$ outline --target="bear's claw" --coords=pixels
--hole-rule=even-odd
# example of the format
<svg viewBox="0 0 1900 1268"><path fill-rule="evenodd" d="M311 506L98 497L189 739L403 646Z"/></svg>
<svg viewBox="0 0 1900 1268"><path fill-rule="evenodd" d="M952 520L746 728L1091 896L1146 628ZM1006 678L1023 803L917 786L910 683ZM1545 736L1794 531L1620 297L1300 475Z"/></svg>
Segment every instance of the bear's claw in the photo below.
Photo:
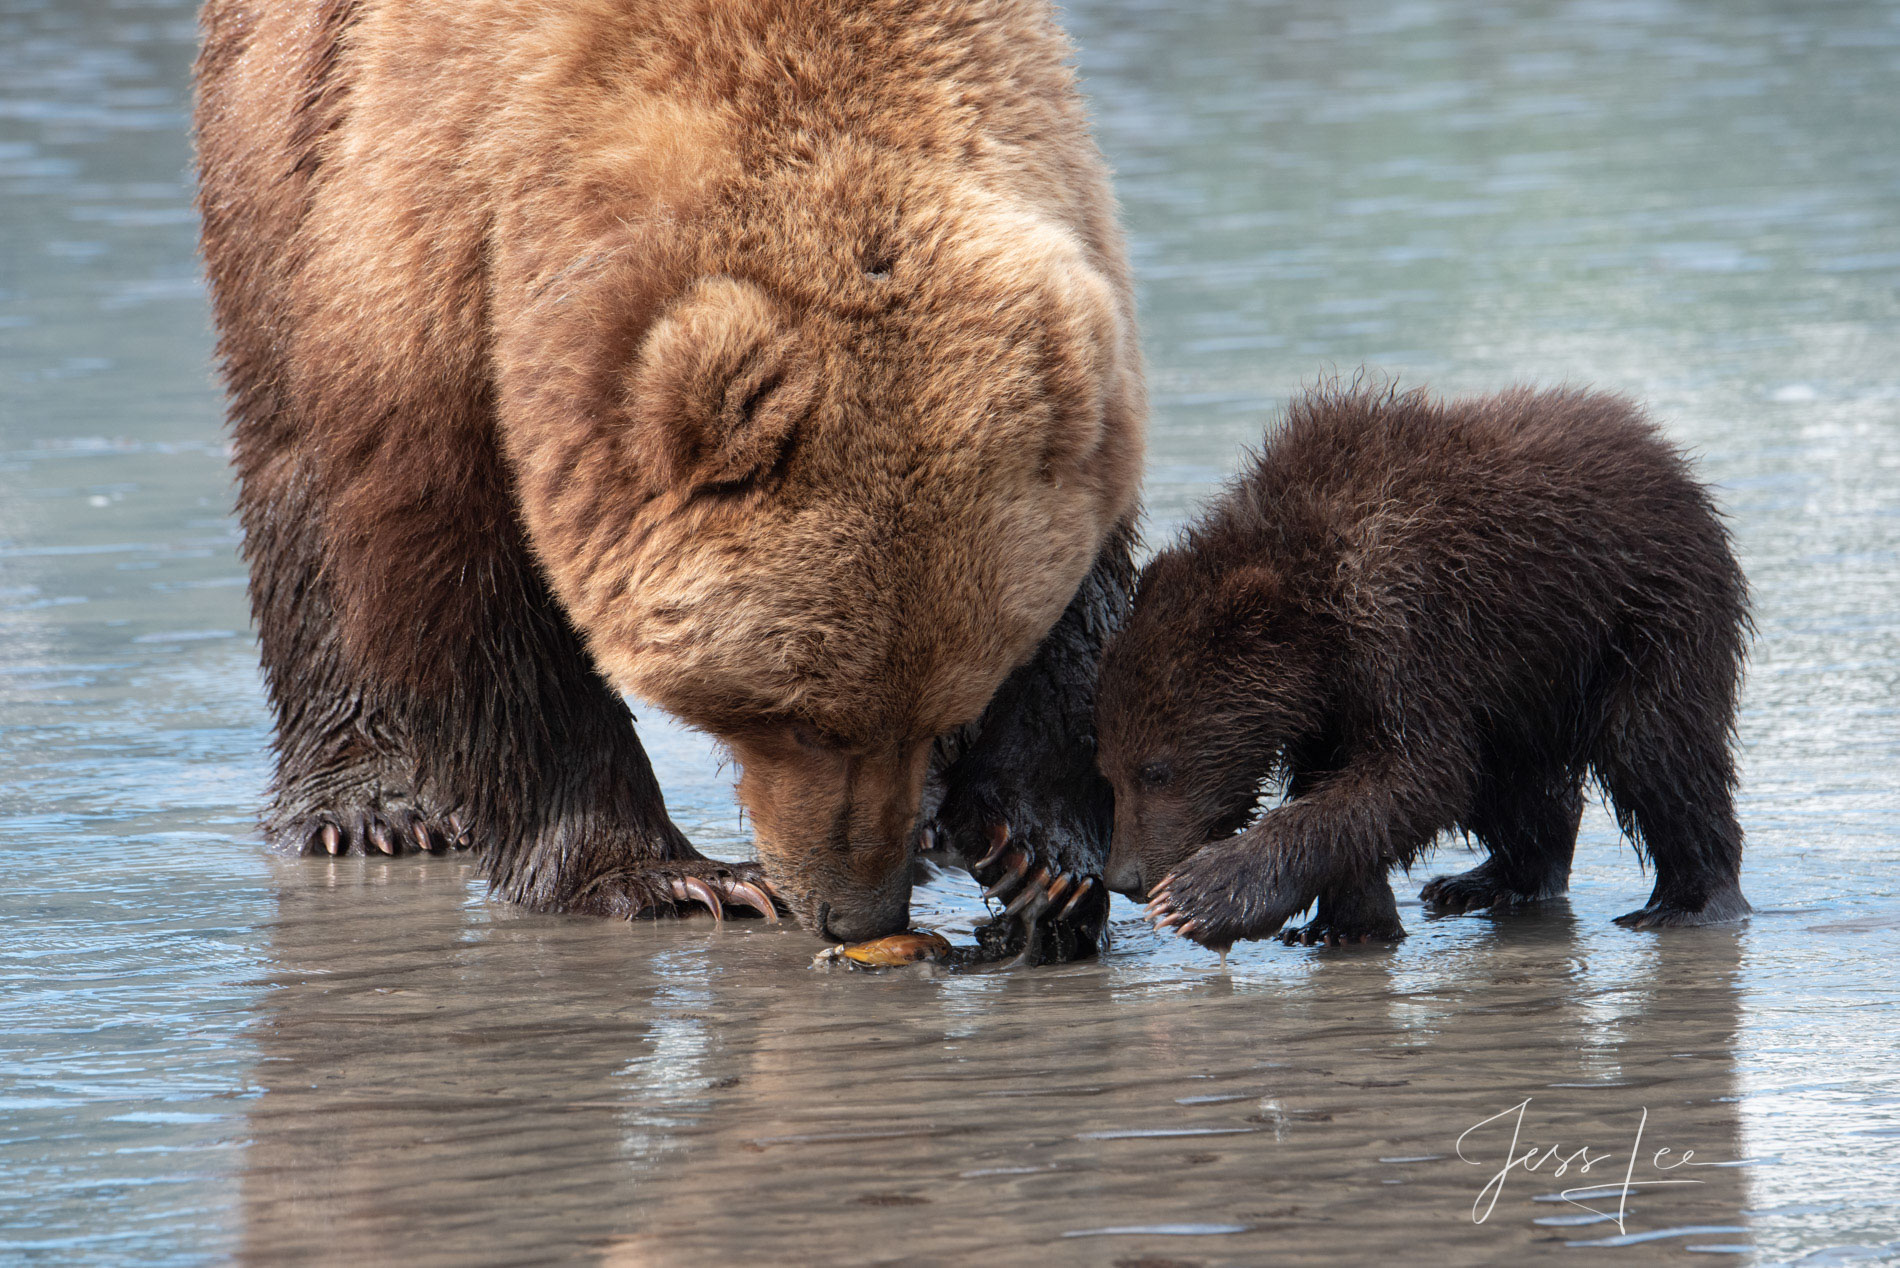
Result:
<svg viewBox="0 0 1900 1268"><path fill-rule="evenodd" d="M970 869L980 883L1000 865L1003 872L983 890L984 901L1005 904L990 924L978 933L989 955L1012 956L1023 963L1041 963L1049 956L1051 937L1059 944L1074 940L1074 930L1064 923L1079 911L1100 886L1097 878L1074 871L1066 871L1056 862L1039 863L1033 850L1014 844L1006 826L998 825L990 831L991 850ZM1058 958L1073 958L1078 947L1060 951Z"/></svg>
<svg viewBox="0 0 1900 1268"><path fill-rule="evenodd" d="M455 816L449 816L446 824L423 812L406 809L335 814L321 813L300 829L284 834L300 842L299 852L306 855L343 856L355 852L393 857L408 853L442 853L451 849L465 851L473 845L472 835Z"/></svg>
<svg viewBox="0 0 1900 1268"><path fill-rule="evenodd" d="M1286 946L1320 946L1337 947L1378 943L1396 942L1405 936L1402 929L1383 934L1370 931L1349 929L1343 932L1333 928L1328 921L1317 919L1304 926L1282 930L1276 937Z"/></svg>
<svg viewBox="0 0 1900 1268"><path fill-rule="evenodd" d="M656 919L687 916L702 908L722 924L729 915L756 915L773 924L780 923L781 899L755 863L729 863L702 859L655 861L645 867L621 868L596 877L563 904L566 909L622 919Z"/></svg>
<svg viewBox="0 0 1900 1268"><path fill-rule="evenodd" d="M1730 923L1746 919L1753 910L1742 895L1738 884L1732 882L1716 893L1695 904L1653 896L1644 907L1615 918L1614 923L1625 928L1642 930Z"/></svg>
<svg viewBox="0 0 1900 1268"><path fill-rule="evenodd" d="M1540 890L1510 885L1493 859L1487 861L1465 872L1434 877L1421 888L1420 898L1433 916L1449 916L1487 909L1500 910L1539 903L1564 896L1567 891L1566 874L1555 874Z"/></svg>

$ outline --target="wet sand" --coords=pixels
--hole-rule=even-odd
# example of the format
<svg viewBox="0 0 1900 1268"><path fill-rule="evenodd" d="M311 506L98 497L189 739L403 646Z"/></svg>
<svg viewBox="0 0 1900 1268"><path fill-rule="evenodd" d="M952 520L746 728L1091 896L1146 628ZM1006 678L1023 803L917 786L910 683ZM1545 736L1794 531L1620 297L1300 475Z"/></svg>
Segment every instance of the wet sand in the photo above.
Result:
<svg viewBox="0 0 1900 1268"><path fill-rule="evenodd" d="M681 1262L754 1251L796 1262L1100 1262L1151 1257L1196 1263L1513 1262L1660 1231L1703 1248L1750 1243L1736 1064L1744 934L1720 929L1661 939L1591 937L1564 906L1534 918L1438 922L1399 950L1241 952L1222 973L1213 956L1161 951L1138 920L1120 922L1116 952L1098 963L1036 972L954 974L922 967L878 974L809 968L810 940L795 932L691 922L628 928L499 912L467 903L466 866L440 860L282 863L254 1039L262 1088L243 1112L242 1254L264 1262L288 1253L463 1263L471 1245L501 1261L596 1250L607 1263ZM1573 1186L1622 1180L1638 1147L1632 1192L1554 1196ZM1507 1159L1556 1146L1573 1164L1522 1162L1492 1188ZM967 899L934 913L954 923Z"/></svg>

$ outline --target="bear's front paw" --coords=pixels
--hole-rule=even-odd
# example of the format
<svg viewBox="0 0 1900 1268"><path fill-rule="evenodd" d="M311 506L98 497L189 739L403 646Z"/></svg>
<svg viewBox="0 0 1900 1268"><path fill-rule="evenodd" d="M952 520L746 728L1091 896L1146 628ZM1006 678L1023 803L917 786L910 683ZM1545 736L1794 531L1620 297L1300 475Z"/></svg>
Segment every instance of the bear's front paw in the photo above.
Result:
<svg viewBox="0 0 1900 1268"><path fill-rule="evenodd" d="M392 856L421 852L434 853L468 849L476 842L460 816L453 813L432 813L401 801L379 798L370 806L324 808L296 816L268 829L273 840L294 844L301 854L339 856L355 852Z"/></svg>
<svg viewBox="0 0 1900 1268"><path fill-rule="evenodd" d="M1054 852L1035 849L1034 844L1013 839L1006 825L996 824L989 832L990 850L971 866L971 874L985 886L984 900L1004 904L994 920L976 932L987 953L1000 957L1016 956L1028 963L1074 960L1095 952L1107 917L1109 895L1098 876L1066 869L1050 855Z"/></svg>
<svg viewBox="0 0 1900 1268"><path fill-rule="evenodd" d="M660 861L606 872L583 885L562 905L563 910L626 919L652 919L690 915L703 907L719 922L728 914L763 917L768 923L778 923L783 905L775 888L766 880L758 864L749 862L729 863L706 859Z"/></svg>
<svg viewBox="0 0 1900 1268"><path fill-rule="evenodd" d="M1158 930L1169 929L1211 949L1224 951L1236 941L1269 937L1313 901L1315 894L1259 858L1258 849L1247 844L1220 844L1205 847L1173 870L1152 889L1146 914Z"/></svg>

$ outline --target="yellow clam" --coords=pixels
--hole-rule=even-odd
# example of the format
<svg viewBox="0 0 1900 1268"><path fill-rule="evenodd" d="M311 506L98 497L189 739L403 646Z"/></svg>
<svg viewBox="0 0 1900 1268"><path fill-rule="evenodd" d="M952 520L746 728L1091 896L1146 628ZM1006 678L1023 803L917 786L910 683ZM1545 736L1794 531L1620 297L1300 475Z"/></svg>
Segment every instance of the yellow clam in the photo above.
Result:
<svg viewBox="0 0 1900 1268"><path fill-rule="evenodd" d="M814 957L814 964L823 965L843 961L867 968L884 968L922 961L940 960L952 952L951 944L938 934L912 931L854 944L829 947Z"/></svg>

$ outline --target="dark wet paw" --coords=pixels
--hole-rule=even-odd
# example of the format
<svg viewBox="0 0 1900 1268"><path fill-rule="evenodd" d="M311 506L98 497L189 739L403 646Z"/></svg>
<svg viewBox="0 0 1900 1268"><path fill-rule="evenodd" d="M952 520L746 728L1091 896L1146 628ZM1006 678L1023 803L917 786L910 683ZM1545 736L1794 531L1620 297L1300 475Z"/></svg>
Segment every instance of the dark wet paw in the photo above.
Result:
<svg viewBox="0 0 1900 1268"><path fill-rule="evenodd" d="M1224 951L1238 941L1272 937L1288 920L1311 904L1315 894L1298 890L1281 878L1245 844L1222 843L1206 847L1173 870L1152 889L1145 914L1159 931L1167 929L1209 948Z"/></svg>
<svg viewBox="0 0 1900 1268"><path fill-rule="evenodd" d="M1698 926L1737 922L1747 918L1753 911L1737 887L1695 904L1655 897L1643 908L1616 918L1615 923L1626 928L1637 930Z"/></svg>
<svg viewBox="0 0 1900 1268"><path fill-rule="evenodd" d="M1402 941L1406 935L1402 926L1395 921L1375 928L1354 924L1339 924L1322 916L1301 927L1282 930L1277 936L1287 946L1327 946L1334 947L1377 944L1388 945Z"/></svg>
<svg viewBox="0 0 1900 1268"><path fill-rule="evenodd" d="M981 945L995 958L1015 957L1032 964L1084 958L1098 951L1110 899L1100 877L1062 868L1058 862L1038 860L1040 852L1027 844L1012 840L1007 827L999 824L990 830L990 850L970 867L971 873L985 888L983 896L996 912L994 920L975 931Z"/></svg>
<svg viewBox="0 0 1900 1268"><path fill-rule="evenodd" d="M570 911L626 919L657 919L692 915L702 910L710 912L717 922L729 915L762 918L769 923L778 923L785 904L756 863L695 859L658 862L643 867L617 869L594 878L575 892L561 907Z"/></svg>
<svg viewBox="0 0 1900 1268"><path fill-rule="evenodd" d="M1489 861L1463 873L1434 878L1421 889L1420 897L1432 914L1444 916L1456 915L1484 909L1499 909L1532 904L1563 896L1564 887L1555 885L1536 892L1513 886L1501 877Z"/></svg>
<svg viewBox="0 0 1900 1268"><path fill-rule="evenodd" d="M443 853L452 850L468 850L474 843L473 834L457 814L432 814L407 806L384 806L375 810L321 811L305 816L276 833L279 839L297 842L301 854L339 856L354 852L392 857L410 853Z"/></svg>

